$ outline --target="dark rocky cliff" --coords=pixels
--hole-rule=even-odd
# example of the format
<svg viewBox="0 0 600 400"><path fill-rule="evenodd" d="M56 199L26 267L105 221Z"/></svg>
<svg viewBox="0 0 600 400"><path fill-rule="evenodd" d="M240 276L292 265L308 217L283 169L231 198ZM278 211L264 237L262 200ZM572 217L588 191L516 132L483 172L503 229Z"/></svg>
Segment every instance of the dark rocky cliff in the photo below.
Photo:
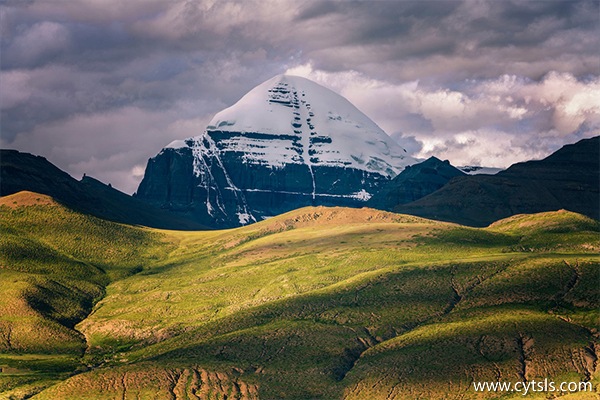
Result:
<svg viewBox="0 0 600 400"><path fill-rule="evenodd" d="M324 165L291 164L275 167L266 164L248 163L243 152L225 151L218 134L210 132L203 140L188 140L184 148L165 148L155 157L149 160L144 177L135 196L156 206L184 215L197 222L214 227L232 227L256 221L301 207L317 205L359 207L364 206L370 195L390 179L384 175L348 167L335 167Z"/></svg>

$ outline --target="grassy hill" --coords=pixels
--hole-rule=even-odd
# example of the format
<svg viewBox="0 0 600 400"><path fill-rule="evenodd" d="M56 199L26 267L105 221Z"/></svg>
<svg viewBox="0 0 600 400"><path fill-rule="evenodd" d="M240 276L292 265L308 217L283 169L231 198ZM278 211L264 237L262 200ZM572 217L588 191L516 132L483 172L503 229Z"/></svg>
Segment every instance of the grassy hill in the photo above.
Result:
<svg viewBox="0 0 600 400"><path fill-rule="evenodd" d="M81 358L87 346L83 336L74 326L89 314L93 304L104 296L106 285L141 270L146 261L156 257L152 250L159 241L160 235L149 231L105 221L69 210L47 196L26 191L0 198L0 277L2 288L0 295L0 352L0 391L32 381L62 379L74 372L84 370Z"/></svg>
<svg viewBox="0 0 600 400"><path fill-rule="evenodd" d="M567 211L515 216L479 229L369 209L305 208L234 230L194 232L164 231L116 224L74 212L46 197L29 192L0 198L0 279L5 290L0 293L0 396L37 399L188 398L332 399L511 398L501 393L475 393L472 381L520 380L591 381L596 389L600 380L598 369L600 285L600 229L598 221ZM582 392L571 398L591 398Z"/></svg>

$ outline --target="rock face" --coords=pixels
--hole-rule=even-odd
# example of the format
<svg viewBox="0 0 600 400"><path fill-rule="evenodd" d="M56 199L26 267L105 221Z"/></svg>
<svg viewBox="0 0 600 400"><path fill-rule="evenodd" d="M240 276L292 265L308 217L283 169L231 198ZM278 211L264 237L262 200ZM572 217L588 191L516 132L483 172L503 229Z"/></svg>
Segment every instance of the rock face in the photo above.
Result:
<svg viewBox="0 0 600 400"><path fill-rule="evenodd" d="M408 167L397 176L389 182L367 202L367 206L383 210L391 211L398 205L412 202L430 194L441 188L453 178L459 176L464 176L465 173L454 167L447 161L442 161L435 157L431 157L425 161Z"/></svg>
<svg viewBox="0 0 600 400"><path fill-rule="evenodd" d="M596 219L600 218L600 137L596 136L563 147L543 160L518 163L494 175L479 175L460 177L452 180L438 191L411 203L395 206L394 211L423 217L475 226L485 226L500 219L517 214L532 213L565 209L583 214Z"/></svg>
<svg viewBox="0 0 600 400"><path fill-rule="evenodd" d="M144 178L137 192L137 197L153 204L181 213L198 222L216 227L233 227L257 221L304 206L318 205L360 207L385 183L415 161L373 122L343 97L309 80L295 76L279 75L254 88L233 106L217 113L201 136L171 143L155 157L149 160Z"/></svg>

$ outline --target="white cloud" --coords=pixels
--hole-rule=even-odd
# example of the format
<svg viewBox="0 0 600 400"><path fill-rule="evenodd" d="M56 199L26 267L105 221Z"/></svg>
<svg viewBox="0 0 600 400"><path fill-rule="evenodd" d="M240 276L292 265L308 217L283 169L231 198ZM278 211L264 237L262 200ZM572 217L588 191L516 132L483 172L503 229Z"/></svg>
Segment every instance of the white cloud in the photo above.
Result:
<svg viewBox="0 0 600 400"><path fill-rule="evenodd" d="M139 164L137 165L135 165L131 170L131 174L133 177L141 180L143 177L145 173L145 165Z"/></svg>
<svg viewBox="0 0 600 400"><path fill-rule="evenodd" d="M415 148L414 140L423 144L416 157L436 156L449 159L457 165L483 162L485 166L506 167L513 163L545 155L563 145L590 136L597 135L600 128L600 79L583 82L566 73L549 73L539 83L513 75L506 75L484 81L465 81L453 88L436 87L415 81L398 84L374 79L355 71L331 72L316 70L308 63L290 68L285 72L309 78L342 94L402 144L402 136L411 138L406 147Z"/></svg>
<svg viewBox="0 0 600 400"><path fill-rule="evenodd" d="M515 134L489 129L481 129L472 131L466 131L446 137L422 137L423 149L416 155L421 158L427 158L431 156L435 156L441 159L449 159L453 165L459 166L468 165L479 165L504 168L516 162L533 159L539 159L548 155L548 149L543 146L534 147L525 143L519 144L519 140L515 140Z"/></svg>
<svg viewBox="0 0 600 400"><path fill-rule="evenodd" d="M542 82L526 85L518 90L519 95L530 103L528 105L552 111L552 132L562 136L566 136L576 131L585 123L590 124L590 129L600 130L600 78L586 83L576 80L572 75L565 73L560 74L552 71Z"/></svg>

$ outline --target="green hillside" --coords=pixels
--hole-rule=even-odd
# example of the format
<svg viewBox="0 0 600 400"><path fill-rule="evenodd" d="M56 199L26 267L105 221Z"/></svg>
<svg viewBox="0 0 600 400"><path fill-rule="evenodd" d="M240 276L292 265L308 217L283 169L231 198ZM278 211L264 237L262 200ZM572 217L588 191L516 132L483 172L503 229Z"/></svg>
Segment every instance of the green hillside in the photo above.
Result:
<svg viewBox="0 0 600 400"><path fill-rule="evenodd" d="M177 398L247 399L321 399L512 398L502 393L475 393L473 381L591 381L596 389L599 383L600 229L598 221L565 211L510 217L482 230L369 209L305 208L235 230L194 232L164 231L121 225L72 212L49 198L30 192L0 198L0 281L4 289L0 295L0 397L47 399ZM598 394L579 393L568 398L597 398Z"/></svg>

